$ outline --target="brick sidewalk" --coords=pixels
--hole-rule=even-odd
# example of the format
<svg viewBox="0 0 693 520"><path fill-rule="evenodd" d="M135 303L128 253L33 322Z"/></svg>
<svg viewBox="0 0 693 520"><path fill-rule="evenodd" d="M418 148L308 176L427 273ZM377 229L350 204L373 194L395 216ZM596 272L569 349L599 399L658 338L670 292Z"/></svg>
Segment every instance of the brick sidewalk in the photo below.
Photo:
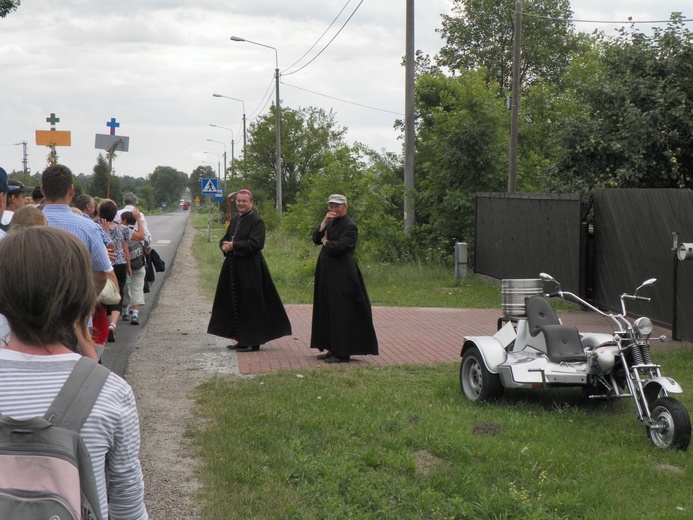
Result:
<svg viewBox="0 0 693 520"><path fill-rule="evenodd" d="M500 310L484 309L415 308L405 307L373 307L374 323L379 342L379 356L354 356L349 364L328 365L316 359L319 350L309 349L312 305L286 305L286 310L292 325L293 335L278 339L262 346L260 352L238 353L239 372L244 375L285 370L302 370L319 367L330 368L353 366L380 366L402 364L421 364L459 361L464 336L493 335L497 321L501 314ZM558 313L564 323L574 325L581 331L600 332L611 332L611 328L605 319L593 313L585 312ZM655 326L653 338L664 334L670 337L670 331Z"/></svg>

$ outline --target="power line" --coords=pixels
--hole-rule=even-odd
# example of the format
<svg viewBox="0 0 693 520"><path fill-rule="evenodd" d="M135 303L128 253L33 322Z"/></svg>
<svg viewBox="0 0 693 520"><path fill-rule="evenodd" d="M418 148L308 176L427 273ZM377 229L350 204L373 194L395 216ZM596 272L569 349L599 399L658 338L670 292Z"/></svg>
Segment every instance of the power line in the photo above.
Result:
<svg viewBox="0 0 693 520"><path fill-rule="evenodd" d="M275 78L273 77L270 83L262 97L260 102L258 106L251 114L251 115L247 117L247 120L252 120L259 116L267 105L268 102L271 96L274 91ZM264 99L267 97L267 100Z"/></svg>
<svg viewBox="0 0 693 520"><path fill-rule="evenodd" d="M303 56L302 56L285 70L289 70L293 67L309 54L315 47L325 35L334 24L344 11L351 1L352 0L347 0L346 4L342 8L340 11L327 28L311 47L306 52Z"/></svg>
<svg viewBox="0 0 693 520"><path fill-rule="evenodd" d="M538 15L523 11L521 14L525 16L550 20L555 21L565 21L575 23L613 24L654 24L667 23L672 21L671 19L663 20L644 20L640 21L632 20L623 21L613 20L591 20L568 18L561 18ZM681 19L680 22L691 22L693 19ZM511 14L517 14L517 11L511 10Z"/></svg>
<svg viewBox="0 0 693 520"><path fill-rule="evenodd" d="M346 26L362 4L364 0L361 0L354 10L344 23L337 33L334 36L325 46L320 52L304 65L298 69L294 71L286 73L282 75L289 75L294 74L300 71L309 65L322 54L337 37Z"/></svg>
<svg viewBox="0 0 693 520"><path fill-rule="evenodd" d="M283 85L310 93L316 95L324 97L342 102L353 105L373 110L389 113L397 115L404 116L402 113L379 108L366 105L346 100L332 96L320 93L310 90L292 85L286 83L282 81L282 85Z"/></svg>

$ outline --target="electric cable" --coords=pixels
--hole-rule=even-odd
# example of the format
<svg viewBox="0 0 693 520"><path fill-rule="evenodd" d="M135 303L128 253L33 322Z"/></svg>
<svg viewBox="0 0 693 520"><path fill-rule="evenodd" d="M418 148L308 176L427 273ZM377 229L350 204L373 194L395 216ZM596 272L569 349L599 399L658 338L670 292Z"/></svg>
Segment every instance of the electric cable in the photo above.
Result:
<svg viewBox="0 0 693 520"><path fill-rule="evenodd" d="M288 67L285 69L288 71L298 63L310 53L325 35L334 24L344 11L351 1L352 0L347 0L346 4L342 8L340 11L327 28L320 36L312 46L301 57Z"/></svg>
<svg viewBox="0 0 693 520"><path fill-rule="evenodd" d="M330 45L337 37L346 26L362 4L364 0L361 0L354 10L330 41L323 48L320 52L309 61L305 64L296 70L288 73L282 74L287 76L294 74L304 69L319 57Z"/></svg>

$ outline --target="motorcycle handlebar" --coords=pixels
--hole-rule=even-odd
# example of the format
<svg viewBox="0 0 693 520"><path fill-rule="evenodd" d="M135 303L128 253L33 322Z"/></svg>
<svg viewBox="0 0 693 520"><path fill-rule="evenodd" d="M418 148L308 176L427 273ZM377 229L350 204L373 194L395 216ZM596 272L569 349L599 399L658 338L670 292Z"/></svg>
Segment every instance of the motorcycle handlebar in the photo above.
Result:
<svg viewBox="0 0 693 520"><path fill-rule="evenodd" d="M646 302L652 301L650 297L639 296L635 295L626 295L625 293L622 297L623 299L627 299L641 301L648 301Z"/></svg>

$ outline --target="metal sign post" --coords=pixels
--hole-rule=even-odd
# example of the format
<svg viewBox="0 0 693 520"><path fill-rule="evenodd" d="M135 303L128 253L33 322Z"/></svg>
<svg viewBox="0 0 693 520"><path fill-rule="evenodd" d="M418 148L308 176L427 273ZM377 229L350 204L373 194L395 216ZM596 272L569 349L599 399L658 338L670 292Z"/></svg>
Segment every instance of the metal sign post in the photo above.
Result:
<svg viewBox="0 0 693 520"><path fill-rule="evenodd" d="M208 242L211 242L211 209L210 196L216 196L218 189L218 179L214 178L201 178L201 194L207 196L208 216L208 222L207 226L208 236Z"/></svg>

